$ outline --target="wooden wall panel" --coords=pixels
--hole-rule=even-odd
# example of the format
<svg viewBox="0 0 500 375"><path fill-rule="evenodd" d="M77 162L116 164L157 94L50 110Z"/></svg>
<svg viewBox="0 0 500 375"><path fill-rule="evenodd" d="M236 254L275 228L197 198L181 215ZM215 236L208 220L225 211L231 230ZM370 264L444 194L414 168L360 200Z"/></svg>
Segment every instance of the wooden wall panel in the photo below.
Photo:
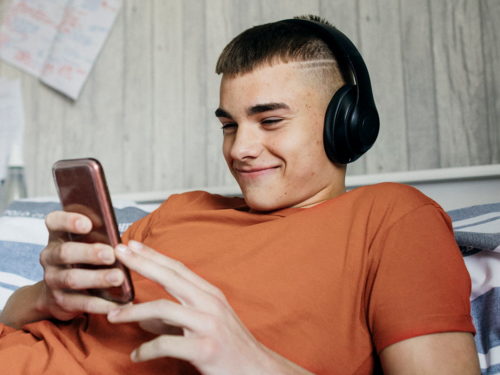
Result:
<svg viewBox="0 0 500 375"><path fill-rule="evenodd" d="M82 140L86 138L92 140L88 148L80 149L75 152L68 151L63 157L79 157L88 155L97 157L105 167L109 188L113 191L123 188L126 184L123 161L125 149L124 139L127 131L124 119L125 89L127 83L124 78L126 74L125 65L125 17L121 16L116 19L114 26L93 70L78 102L83 101L88 102L89 106L85 108L74 107L75 117L74 125L66 124L79 130ZM91 122L78 121L78 116L83 116L85 111L92 112Z"/></svg>
<svg viewBox="0 0 500 375"><path fill-rule="evenodd" d="M468 165L485 164L489 162L491 152L488 140L487 115L484 66L481 37L479 2L467 0L442 0L431 2L433 38L433 46L435 61L436 83L436 95L438 114L440 160L442 167L461 165Z"/></svg>
<svg viewBox="0 0 500 375"><path fill-rule="evenodd" d="M68 100L52 90L39 85L36 90L35 95L32 99L35 118L36 124L39 128L36 138L31 138L32 142L36 142L36 146L35 165L44 166L36 169L35 185L43 191L55 191L53 185L51 178L51 167L53 162L61 158L64 154L64 149L68 147L65 134L67 125L66 121L67 115L72 109ZM33 136L28 133L28 137Z"/></svg>
<svg viewBox="0 0 500 375"><path fill-rule="evenodd" d="M409 170L415 170L436 168L440 167L439 138L437 123L436 100L434 78L432 42L430 12L428 2L420 1L402 1L401 6L400 22L401 28L401 41L402 63L404 78L405 118L407 141L408 166Z"/></svg>
<svg viewBox="0 0 500 375"><path fill-rule="evenodd" d="M281 19L292 18L295 16L310 14L319 14L319 0L275 0L271 1L267 0L261 0L261 7L266 10L263 12L261 21L258 21L257 24L261 23L270 22Z"/></svg>
<svg viewBox="0 0 500 375"><path fill-rule="evenodd" d="M500 25L500 3L496 0L444 0L428 1L398 0L276 0L272 1L218 0L124 0L124 5L78 100L74 102L45 86L36 79L0 61L0 76L21 79L26 117L25 154L29 194L34 195L54 194L50 168L54 161L63 157L96 156L104 164L111 190L115 192L185 188L202 185L224 185L233 183L220 152L222 136L219 125L213 113L218 105L219 78L214 72L216 59L227 42L247 27L301 14L316 13L328 19L352 39L359 48L367 63L382 121L380 137L372 151L347 169L350 174L370 173L495 163L500 163ZM0 18L9 1L0 0Z"/></svg>
<svg viewBox="0 0 500 375"><path fill-rule="evenodd" d="M367 156L367 173L377 173L386 170L396 171L408 169L405 117L405 98L402 61L400 19L400 0L361 0L360 5L360 23L362 52L370 71L375 99L378 106L381 125L378 141Z"/></svg>
<svg viewBox="0 0 500 375"><path fill-rule="evenodd" d="M267 6L269 2L262 1L234 0L229 0L231 4L229 8L230 10L231 17L229 21L232 26L235 30L234 34L229 37L228 41L247 28L266 22L263 19L264 15L267 11Z"/></svg>
<svg viewBox="0 0 500 375"><path fill-rule="evenodd" d="M483 57L485 72L486 100L488 120L488 136L491 153L490 163L500 163L500 68L500 1L496 0L484 0L480 2L481 18L481 27L483 51Z"/></svg>
<svg viewBox="0 0 500 375"><path fill-rule="evenodd" d="M207 144L206 140L208 111L206 99L207 95L206 76L205 67L207 63L204 48L206 26L205 22L206 2L183 1L183 48L182 52L184 64L183 77L183 98L184 104L183 143L184 147L185 173L183 181L186 186L202 186L207 184L207 178L206 174L207 166L206 154Z"/></svg>
<svg viewBox="0 0 500 375"><path fill-rule="evenodd" d="M182 77L184 73L183 39L179 37L182 33L183 27L183 11L182 0L171 1L155 0L153 14L153 73L154 77L152 94L150 99L153 103L154 112L153 127L153 137L150 150L144 144L144 152L153 152L153 173L154 183L150 190L158 190L182 186L184 178L184 160L183 130L186 125L184 121L184 87Z"/></svg>
<svg viewBox="0 0 500 375"><path fill-rule="evenodd" d="M152 176L153 154L149 148L152 143L153 105L152 95L153 68L152 55L153 27L153 1L125 1L122 13L124 20L124 29L123 37L126 42L123 55L124 62L123 115L122 123L124 128L122 152L124 187L126 191L139 191L152 188Z"/></svg>
<svg viewBox="0 0 500 375"><path fill-rule="evenodd" d="M206 10L206 18L205 22L206 26L205 39L206 51L206 62L204 72L204 79L206 83L207 117L205 124L207 141L206 153L207 167L207 185L211 186L224 185L232 183L232 176L228 173L225 161L222 155L222 132L220 123L215 116L215 111L219 105L219 98L220 76L215 74L215 66L219 55L224 47L240 30L237 24L237 19L233 17L236 7L234 1L226 0L215 0L210 2L210 6Z"/></svg>

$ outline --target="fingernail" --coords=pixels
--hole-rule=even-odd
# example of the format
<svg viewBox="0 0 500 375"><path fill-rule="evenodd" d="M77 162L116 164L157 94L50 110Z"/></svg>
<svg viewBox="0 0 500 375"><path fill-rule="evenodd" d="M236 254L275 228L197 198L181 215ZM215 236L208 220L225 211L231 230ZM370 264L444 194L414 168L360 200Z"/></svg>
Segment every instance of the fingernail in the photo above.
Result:
<svg viewBox="0 0 500 375"><path fill-rule="evenodd" d="M55 296L56 302L60 305L62 305L64 300L64 298L65 298L63 293L54 293L54 298Z"/></svg>
<svg viewBox="0 0 500 375"><path fill-rule="evenodd" d="M122 244L120 244L116 246L116 250L121 253L124 254L129 254L131 253L130 248Z"/></svg>
<svg viewBox="0 0 500 375"><path fill-rule="evenodd" d="M114 260L113 254L109 251L105 250L101 250L98 254L99 258L106 263L112 263Z"/></svg>
<svg viewBox="0 0 500 375"><path fill-rule="evenodd" d="M134 251L138 252L142 250L143 248L143 247L142 243L132 240L128 242L128 246Z"/></svg>
<svg viewBox="0 0 500 375"><path fill-rule="evenodd" d="M90 224L88 220L80 219L78 219L75 224L76 224L76 226L79 231L86 232L90 230L91 228Z"/></svg>
<svg viewBox="0 0 500 375"><path fill-rule="evenodd" d="M122 281L121 278L121 272L117 270L115 270L108 272L106 275L106 280L113 285L117 285L116 286L120 285Z"/></svg>
<svg viewBox="0 0 500 375"><path fill-rule="evenodd" d="M108 312L107 317L108 321L112 322L119 321L118 317L120 312L120 309L115 309Z"/></svg>

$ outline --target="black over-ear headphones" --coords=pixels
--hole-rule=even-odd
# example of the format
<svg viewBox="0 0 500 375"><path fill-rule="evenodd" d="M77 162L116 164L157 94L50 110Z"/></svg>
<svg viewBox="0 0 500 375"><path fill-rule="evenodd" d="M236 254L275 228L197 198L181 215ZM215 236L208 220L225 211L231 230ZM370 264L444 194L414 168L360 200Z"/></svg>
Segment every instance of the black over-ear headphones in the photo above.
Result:
<svg viewBox="0 0 500 375"><path fill-rule="evenodd" d="M335 57L341 70L351 72L355 84L347 83L336 92L330 101L325 115L324 130L324 144L327 155L331 161L341 164L346 164L354 161L364 154L374 143L377 137L379 129L379 116L374 102L369 75L365 64L360 54L352 42L342 33L334 27L319 22L303 19L288 19L280 22L299 25L309 30L328 45Z"/></svg>

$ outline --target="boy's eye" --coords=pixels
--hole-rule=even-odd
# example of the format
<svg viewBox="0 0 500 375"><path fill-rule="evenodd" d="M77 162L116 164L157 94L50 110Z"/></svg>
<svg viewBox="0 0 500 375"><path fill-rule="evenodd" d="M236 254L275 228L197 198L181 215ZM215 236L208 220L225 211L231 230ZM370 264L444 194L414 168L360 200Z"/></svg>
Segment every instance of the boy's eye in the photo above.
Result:
<svg viewBox="0 0 500 375"><path fill-rule="evenodd" d="M223 124L221 128L222 128L223 134L229 134L233 133L236 129L236 123L225 123L227 124Z"/></svg>
<svg viewBox="0 0 500 375"><path fill-rule="evenodd" d="M279 118L275 118L273 117L271 118L267 118L261 121L262 124L274 124L279 122L283 119Z"/></svg>

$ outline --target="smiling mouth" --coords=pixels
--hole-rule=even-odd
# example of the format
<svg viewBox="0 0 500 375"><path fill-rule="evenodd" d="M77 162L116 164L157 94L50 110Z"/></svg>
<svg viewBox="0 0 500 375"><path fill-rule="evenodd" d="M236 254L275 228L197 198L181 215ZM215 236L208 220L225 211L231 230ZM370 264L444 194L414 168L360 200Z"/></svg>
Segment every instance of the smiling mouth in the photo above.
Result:
<svg viewBox="0 0 500 375"><path fill-rule="evenodd" d="M257 177L263 175L264 175L277 169L280 166L274 166L272 167L255 168L249 169L241 169L235 168L236 173L241 176L244 177Z"/></svg>

